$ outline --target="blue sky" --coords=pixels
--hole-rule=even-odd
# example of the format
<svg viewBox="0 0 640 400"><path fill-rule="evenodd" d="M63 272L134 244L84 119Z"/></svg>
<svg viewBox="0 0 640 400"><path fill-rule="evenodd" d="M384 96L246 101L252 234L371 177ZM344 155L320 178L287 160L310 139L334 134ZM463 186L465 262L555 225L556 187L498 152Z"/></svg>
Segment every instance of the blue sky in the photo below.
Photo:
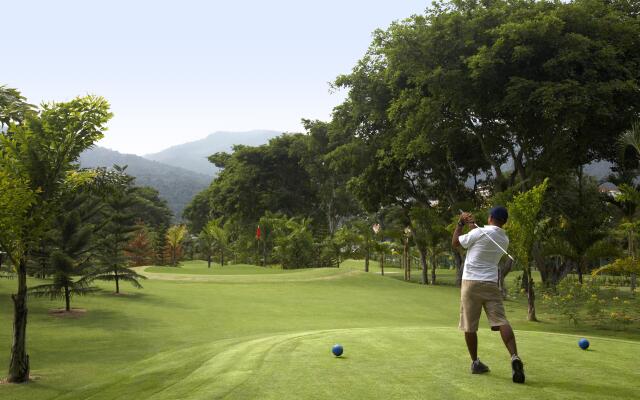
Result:
<svg viewBox="0 0 640 400"><path fill-rule="evenodd" d="M387 27L391 22L423 11L430 2L414 0L382 1L377 0L271 1L84 1L10 1L0 0L2 15L2 53L0 64L0 83L20 89L31 103L65 100L88 93L102 95L110 101L114 115L105 138L98 144L123 152L142 154L154 152L172 145L201 138L217 130L238 131L256 129L301 131L300 118L328 119L332 109L343 99L344 93L330 93L328 83L339 74L349 72L368 47L373 29Z"/></svg>

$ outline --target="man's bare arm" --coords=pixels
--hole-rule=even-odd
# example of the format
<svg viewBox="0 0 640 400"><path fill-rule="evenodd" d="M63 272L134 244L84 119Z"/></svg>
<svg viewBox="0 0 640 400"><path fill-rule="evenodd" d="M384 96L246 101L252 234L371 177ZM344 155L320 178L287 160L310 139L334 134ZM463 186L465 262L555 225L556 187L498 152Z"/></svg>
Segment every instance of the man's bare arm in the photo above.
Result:
<svg viewBox="0 0 640 400"><path fill-rule="evenodd" d="M459 236L461 236L463 232L464 226L466 224L471 224L474 220L472 214L468 213L462 213L460 217L455 230L454 231L452 239L452 248L456 249L461 246L459 240Z"/></svg>

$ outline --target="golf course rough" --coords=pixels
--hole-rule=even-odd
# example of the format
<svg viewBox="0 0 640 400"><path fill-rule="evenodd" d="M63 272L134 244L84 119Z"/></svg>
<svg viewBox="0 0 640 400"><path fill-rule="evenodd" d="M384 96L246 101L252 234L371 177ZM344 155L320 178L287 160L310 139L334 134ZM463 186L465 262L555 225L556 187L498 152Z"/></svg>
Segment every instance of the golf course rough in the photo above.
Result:
<svg viewBox="0 0 640 400"><path fill-rule="evenodd" d="M107 292L91 297L76 298L77 306L88 310L82 317L70 319L50 317L46 311L59 305L45 300L31 300L29 350L36 379L27 385L0 385L0 398L5 399L419 399L629 399L638 398L639 373L634 355L640 354L640 342L633 336L624 340L606 336L606 332L590 332L590 338L598 341L598 350L585 352L574 346L581 336L561 332L556 325L527 323L525 306L510 301L506 304L516 331L519 349L525 363L527 384L513 385L508 355L498 336L483 325L479 333L480 356L492 371L481 376L468 374L469 360L461 333L456 328L459 295L455 287L422 287L375 275L342 270L311 270L264 275L265 282L256 281L257 274L245 274L248 280L196 281L146 280L143 290L128 289L126 296L114 296ZM3 321L10 321L11 281L0 281L0 312ZM8 364L11 324L0 325L0 365ZM336 343L349 344L348 356L335 357L326 351ZM282 282L272 281L277 276L284 278ZM541 326L556 332L540 331ZM296 280L285 280L295 274Z"/></svg>

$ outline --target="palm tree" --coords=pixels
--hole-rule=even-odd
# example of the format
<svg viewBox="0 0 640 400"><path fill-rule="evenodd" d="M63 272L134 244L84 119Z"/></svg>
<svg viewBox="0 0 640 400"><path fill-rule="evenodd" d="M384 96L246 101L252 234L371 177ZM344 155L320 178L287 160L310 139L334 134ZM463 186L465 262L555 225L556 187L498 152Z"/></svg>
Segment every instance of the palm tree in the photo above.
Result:
<svg viewBox="0 0 640 400"><path fill-rule="evenodd" d="M181 244L185 238L187 230L185 225L174 225L167 230L166 237L171 259L171 266L177 266L179 262L180 255L181 249Z"/></svg>
<svg viewBox="0 0 640 400"><path fill-rule="evenodd" d="M631 128L623 133L618 140L623 156L627 148L631 147L634 151L636 156L640 157L640 120L636 120L631 123ZM629 186L621 189L622 193L616 200L631 206L631 210L627 210L623 209L628 220L626 221L629 225L633 223L633 217L636 208L640 203L640 199L638 195L638 191ZM631 262L635 262L635 256L634 233L629 229L628 238L628 249ZM634 291L636 286L637 272L631 271L631 290Z"/></svg>
<svg viewBox="0 0 640 400"><path fill-rule="evenodd" d="M635 151L636 154L640 156L640 120L635 120L637 121L632 122L631 128L623 133L618 140L618 143L622 151L625 151L628 147L632 147Z"/></svg>
<svg viewBox="0 0 640 400"><path fill-rule="evenodd" d="M92 278L84 271L89 261L92 248L92 236L94 232L94 225L87 222L92 215L92 211L95 207L95 202L89 201L87 194L77 193L74 199L67 203L65 212L59 216L54 235L55 250L51 252L49 265L53 271L53 282L49 284L42 284L29 289L29 294L36 297L48 297L52 299L65 299L65 310L70 313L71 309L70 303L72 295L86 295L94 292L99 289L90 285ZM75 276L81 276L76 280Z"/></svg>
<svg viewBox="0 0 640 400"><path fill-rule="evenodd" d="M211 266L211 261L213 253L214 253L217 240L215 230L217 226L217 222L214 220L210 220L203 228L199 236L202 248L206 255L209 269Z"/></svg>

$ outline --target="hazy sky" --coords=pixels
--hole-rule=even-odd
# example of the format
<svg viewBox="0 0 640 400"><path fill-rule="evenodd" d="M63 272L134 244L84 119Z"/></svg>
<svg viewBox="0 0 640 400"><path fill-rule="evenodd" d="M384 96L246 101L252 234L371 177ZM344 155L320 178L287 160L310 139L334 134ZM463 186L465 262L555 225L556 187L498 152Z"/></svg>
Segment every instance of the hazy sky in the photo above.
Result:
<svg viewBox="0 0 640 400"><path fill-rule="evenodd" d="M340 103L344 93L330 94L328 83L339 74L349 72L368 47L373 30L422 11L431 2L411 0L223 1L136 1L0 0L2 19L2 50L0 57L0 83L19 89L33 103L55 100L60 101L89 93L101 95L108 99L115 115L101 145L123 152L142 154L158 151L171 145L197 139L219 130L269 129L287 131L301 131L300 118L327 119L333 107Z"/></svg>

